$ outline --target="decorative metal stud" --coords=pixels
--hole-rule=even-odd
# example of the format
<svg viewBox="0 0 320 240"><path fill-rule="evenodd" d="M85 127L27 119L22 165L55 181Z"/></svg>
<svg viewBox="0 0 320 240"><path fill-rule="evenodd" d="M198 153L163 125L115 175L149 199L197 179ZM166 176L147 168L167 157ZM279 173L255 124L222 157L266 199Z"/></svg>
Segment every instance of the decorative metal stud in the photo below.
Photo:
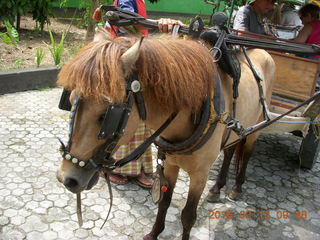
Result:
<svg viewBox="0 0 320 240"><path fill-rule="evenodd" d="M78 163L78 159L77 158L73 158L72 161L72 163L77 164Z"/></svg>
<svg viewBox="0 0 320 240"><path fill-rule="evenodd" d="M84 167L85 166L85 162L84 161L80 161L79 164L80 167Z"/></svg>
<svg viewBox="0 0 320 240"><path fill-rule="evenodd" d="M72 158L73 157L69 154L66 154L64 158L67 160L71 160Z"/></svg>
<svg viewBox="0 0 320 240"><path fill-rule="evenodd" d="M132 80L131 86L131 90L135 93L139 91L140 91L141 87L140 82L138 80L134 80L133 82Z"/></svg>

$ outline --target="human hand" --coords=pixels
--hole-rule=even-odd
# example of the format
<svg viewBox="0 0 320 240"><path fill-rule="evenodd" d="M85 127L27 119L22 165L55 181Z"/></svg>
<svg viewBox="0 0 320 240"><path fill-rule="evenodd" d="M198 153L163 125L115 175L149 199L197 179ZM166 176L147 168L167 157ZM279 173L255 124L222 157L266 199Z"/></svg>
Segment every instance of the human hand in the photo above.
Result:
<svg viewBox="0 0 320 240"><path fill-rule="evenodd" d="M184 24L179 20L172 19L168 18L161 18L155 21L158 23L159 31L165 33L171 33L174 25L187 26Z"/></svg>

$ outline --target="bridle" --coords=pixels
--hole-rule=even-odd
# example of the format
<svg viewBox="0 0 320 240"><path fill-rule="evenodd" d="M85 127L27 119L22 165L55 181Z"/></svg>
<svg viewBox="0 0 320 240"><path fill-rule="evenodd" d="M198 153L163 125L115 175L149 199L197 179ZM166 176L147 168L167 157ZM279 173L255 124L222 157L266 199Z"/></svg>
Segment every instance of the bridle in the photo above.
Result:
<svg viewBox="0 0 320 240"><path fill-rule="evenodd" d="M112 170L118 167L120 167L128 163L133 160L138 159L167 126L170 124L177 114L173 113L154 134L153 134L141 145L128 156L116 162L112 155L117 145L121 137L122 137L130 115L132 110L133 104L136 103L139 114L141 120L146 120L147 116L145 104L140 83L137 79L137 73L133 72L126 80L126 101L123 103L113 103L109 105L103 116L103 119L100 130L97 137L100 140L106 140L106 143L101 146L93 155L92 157L87 160L81 159L70 153L72 141L71 141L74 130L74 125L76 113L81 100L79 96L76 97L71 109L70 114L69 139L66 146L60 138L59 140L61 144L60 151L64 160L71 161L76 166L88 170L96 169L98 170L102 168L102 167L107 170ZM70 101L66 97L64 101Z"/></svg>

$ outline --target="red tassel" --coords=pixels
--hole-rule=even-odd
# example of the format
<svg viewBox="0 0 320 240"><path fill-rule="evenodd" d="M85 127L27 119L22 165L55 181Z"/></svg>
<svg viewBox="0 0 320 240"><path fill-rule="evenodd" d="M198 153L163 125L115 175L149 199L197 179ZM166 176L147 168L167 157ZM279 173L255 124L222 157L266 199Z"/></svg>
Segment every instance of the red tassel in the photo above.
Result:
<svg viewBox="0 0 320 240"><path fill-rule="evenodd" d="M98 8L97 8L93 14L92 19L96 20L97 21L101 21L102 19L102 12L100 7Z"/></svg>
<svg viewBox="0 0 320 240"><path fill-rule="evenodd" d="M161 191L164 192L166 192L168 189L168 187L164 185L161 187Z"/></svg>

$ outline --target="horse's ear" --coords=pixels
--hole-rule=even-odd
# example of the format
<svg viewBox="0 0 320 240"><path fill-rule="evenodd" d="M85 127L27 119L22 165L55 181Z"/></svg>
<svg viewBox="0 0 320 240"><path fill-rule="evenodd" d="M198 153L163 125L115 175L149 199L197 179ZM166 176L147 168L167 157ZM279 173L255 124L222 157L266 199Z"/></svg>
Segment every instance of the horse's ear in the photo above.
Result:
<svg viewBox="0 0 320 240"><path fill-rule="evenodd" d="M105 29L101 27L98 27L94 36L93 42L94 40L94 42L106 40L111 40L109 41L113 40L113 36Z"/></svg>
<svg viewBox="0 0 320 240"><path fill-rule="evenodd" d="M69 100L72 105L75 103L75 99L77 95L77 92L74 90L72 90L70 95Z"/></svg>
<svg viewBox="0 0 320 240"><path fill-rule="evenodd" d="M140 48L144 37L141 37L139 41L138 41L123 54L120 59L121 60L122 68L124 72L124 77L128 76L135 64L139 57Z"/></svg>

